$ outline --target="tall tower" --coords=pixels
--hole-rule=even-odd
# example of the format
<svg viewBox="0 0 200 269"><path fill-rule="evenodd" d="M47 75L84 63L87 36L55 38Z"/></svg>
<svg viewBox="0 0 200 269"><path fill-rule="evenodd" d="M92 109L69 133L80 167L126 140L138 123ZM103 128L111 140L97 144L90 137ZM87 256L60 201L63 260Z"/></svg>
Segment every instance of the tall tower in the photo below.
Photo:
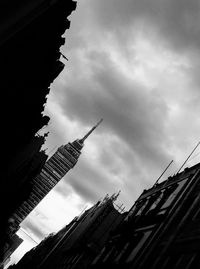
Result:
<svg viewBox="0 0 200 269"><path fill-rule="evenodd" d="M41 171L34 179L31 183L32 185L32 190L27 200L24 201L21 205L14 213L12 217L14 220L14 226L19 228L19 225L27 216L52 189L65 175L68 171L74 167L77 162L84 144L84 142L87 138L97 127L101 123L103 119L101 119L83 138L75 140L74 142L64 145L60 146L57 150L47 161L43 167Z"/></svg>

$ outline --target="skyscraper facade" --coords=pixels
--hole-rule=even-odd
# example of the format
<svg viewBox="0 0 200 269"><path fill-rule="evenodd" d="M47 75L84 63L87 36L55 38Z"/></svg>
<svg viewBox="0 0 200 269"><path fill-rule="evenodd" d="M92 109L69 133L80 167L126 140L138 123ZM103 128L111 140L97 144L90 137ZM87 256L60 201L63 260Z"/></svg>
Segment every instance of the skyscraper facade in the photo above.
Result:
<svg viewBox="0 0 200 269"><path fill-rule="evenodd" d="M40 173L33 179L32 184L32 190L30 195L21 205L14 213L12 217L14 223L13 227L17 228L19 225L27 216L52 189L66 174L69 170L73 168L77 162L84 144L85 139L93 132L102 120L100 120L82 139L78 139L71 143L69 142L68 144L60 146L57 150L47 161L43 167Z"/></svg>

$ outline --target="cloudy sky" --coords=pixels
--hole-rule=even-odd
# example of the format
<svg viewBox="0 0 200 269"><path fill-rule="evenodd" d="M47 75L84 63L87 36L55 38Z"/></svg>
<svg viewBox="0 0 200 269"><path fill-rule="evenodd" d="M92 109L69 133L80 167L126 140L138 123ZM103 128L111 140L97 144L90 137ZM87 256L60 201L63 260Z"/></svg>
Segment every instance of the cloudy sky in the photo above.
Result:
<svg viewBox="0 0 200 269"><path fill-rule="evenodd" d="M169 175L174 175L200 139L199 135L200 117L200 0L77 0L77 8L68 18L71 22L70 29L65 32L66 42L61 48L61 52L70 60L60 59L66 64L63 71L52 84L44 114L49 115L51 119L49 126L44 130L50 132L45 145L48 154L52 155L58 146L82 137L100 118L104 119L102 123L94 133L87 139L78 163L47 196L36 208L23 223L23 228L32 238L38 242L48 234L56 231L87 207L109 194L122 190L117 202L123 204L128 210L144 189L151 187L171 160L175 160L162 180ZM190 166L200 161L200 149L197 149L186 165ZM36 243L29 237L23 245L27 250ZM17 252L23 251L21 246Z"/></svg>

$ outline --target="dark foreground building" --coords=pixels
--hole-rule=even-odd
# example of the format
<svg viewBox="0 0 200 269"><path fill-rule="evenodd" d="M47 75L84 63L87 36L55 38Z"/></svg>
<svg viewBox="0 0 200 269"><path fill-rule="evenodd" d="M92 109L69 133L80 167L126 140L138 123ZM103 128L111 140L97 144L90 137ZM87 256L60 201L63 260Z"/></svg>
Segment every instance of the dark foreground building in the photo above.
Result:
<svg viewBox="0 0 200 269"><path fill-rule="evenodd" d="M171 177L159 184L154 185L152 188L143 191L141 195L130 210L124 221L118 228L113 236L109 238L100 255L96 257L92 265L92 269L109 268L166 269L197 269L200 265L200 163L190 168L187 168L182 172Z"/></svg>
<svg viewBox="0 0 200 269"><path fill-rule="evenodd" d="M5 252L4 257L3 264L6 264L9 259L11 255L20 245L23 241L22 237L21 239L16 233L6 244L4 248L4 254Z"/></svg>
<svg viewBox="0 0 200 269"><path fill-rule="evenodd" d="M0 257L2 253L2 247L7 237L8 217L24 199L24 187L30 179L36 175L44 162L46 157L45 152L41 152L41 148L44 142L44 137L39 137L35 135L40 129L48 124L49 118L42 114L49 90L50 85L62 70L65 66L60 60L60 47L64 44L65 40L63 36L65 30L69 28L70 23L67 18L76 7L76 2L69 0L36 0L20 1L2 0L0 4L0 46L1 88L1 116L2 137L1 150L1 164L2 168L1 175L0 202L1 221L0 224ZM36 165L38 159L42 162Z"/></svg>
<svg viewBox="0 0 200 269"><path fill-rule="evenodd" d="M118 198L118 194L117 194L110 197L106 196L103 201L99 201L92 207L79 216L75 218L66 226L55 235L50 235L45 239L36 247L27 253L23 257L14 268L19 269L26 268L33 269L53 269L76 268L82 269L87 268L99 253L109 236L118 224L122 222L126 214L126 213L119 212L119 208L114 205L114 201Z"/></svg>

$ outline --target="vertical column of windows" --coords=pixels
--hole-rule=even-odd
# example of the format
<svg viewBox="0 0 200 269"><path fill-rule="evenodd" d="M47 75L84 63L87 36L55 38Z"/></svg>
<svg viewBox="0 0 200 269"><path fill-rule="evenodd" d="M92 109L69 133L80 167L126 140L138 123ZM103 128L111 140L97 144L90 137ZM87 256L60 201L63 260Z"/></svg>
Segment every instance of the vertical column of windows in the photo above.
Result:
<svg viewBox="0 0 200 269"><path fill-rule="evenodd" d="M30 212L30 210L26 207L23 205L22 205L21 210L23 213L25 218Z"/></svg>
<svg viewBox="0 0 200 269"><path fill-rule="evenodd" d="M51 180L43 178L40 178L40 181L36 181L34 182L34 186L36 186L40 187L40 186L45 188L52 189L55 185Z"/></svg>
<svg viewBox="0 0 200 269"><path fill-rule="evenodd" d="M46 166L43 168L43 172L47 175L48 178L51 177L57 181L57 183L60 179L60 176L58 176L52 172L54 171L50 170L52 169Z"/></svg>
<svg viewBox="0 0 200 269"><path fill-rule="evenodd" d="M16 215L17 215L19 219L23 220L24 219L24 215L18 210L16 213Z"/></svg>
<svg viewBox="0 0 200 269"><path fill-rule="evenodd" d="M35 182L35 185L33 187L33 191L36 191L36 193L39 188L40 191L44 191L45 193L45 191L50 189L48 187L45 183L44 185L44 182Z"/></svg>
<svg viewBox="0 0 200 269"><path fill-rule="evenodd" d="M51 163L47 164L47 168L52 172L50 173L56 174L61 180L62 174L62 172L58 169L57 168L53 162L52 160Z"/></svg>
<svg viewBox="0 0 200 269"><path fill-rule="evenodd" d="M56 182L58 182L56 178L49 174L47 171L43 170L42 169L41 174L42 179L50 180L54 185L58 183Z"/></svg>
<svg viewBox="0 0 200 269"><path fill-rule="evenodd" d="M52 178L48 177L50 178L44 178L43 177L42 182L47 183L51 186L52 189L58 182L59 181L55 180L51 177Z"/></svg>
<svg viewBox="0 0 200 269"><path fill-rule="evenodd" d="M29 211L32 211L33 207L27 202L29 201L25 201L24 204L25 207L28 208Z"/></svg>
<svg viewBox="0 0 200 269"><path fill-rule="evenodd" d="M52 157L50 158L52 159L48 159L50 160L46 163L50 166L53 166L54 167L55 165L58 170L59 173L60 169L62 172L62 168L60 166L59 162L57 162L57 158L54 156Z"/></svg>
<svg viewBox="0 0 200 269"><path fill-rule="evenodd" d="M15 213L14 217L15 219L16 224L17 223L18 226L23 220L19 215Z"/></svg>
<svg viewBox="0 0 200 269"><path fill-rule="evenodd" d="M35 206L35 205L30 198L27 200L27 202L30 206L31 208L32 206L32 210Z"/></svg>
<svg viewBox="0 0 200 269"><path fill-rule="evenodd" d="M18 221L20 219L21 221L21 218L16 211L13 215L13 218L16 218L14 219Z"/></svg>
<svg viewBox="0 0 200 269"><path fill-rule="evenodd" d="M40 202L40 198L39 200L38 197L33 193L31 193L30 200L35 206L39 203L37 202Z"/></svg>
<svg viewBox="0 0 200 269"><path fill-rule="evenodd" d="M71 162L73 166L74 166L74 165L77 161L77 160L71 153L70 154L68 150L64 149L62 153L65 157L65 158Z"/></svg>
<svg viewBox="0 0 200 269"><path fill-rule="evenodd" d="M43 200L43 197L49 192L44 192L43 190L39 189L35 190L34 189L33 193L39 200L39 202L42 198Z"/></svg>
<svg viewBox="0 0 200 269"><path fill-rule="evenodd" d="M65 160L67 159L62 158L58 155L57 157L56 155L56 161L64 170L66 174L71 168L72 166L72 164L70 164L70 163Z"/></svg>
<svg viewBox="0 0 200 269"><path fill-rule="evenodd" d="M50 174L57 177L59 180L62 178L62 174L61 176L60 171L58 172L54 169L56 168L51 166L53 165L46 164L45 166L47 166L45 168L49 173Z"/></svg>
<svg viewBox="0 0 200 269"><path fill-rule="evenodd" d="M65 171L62 167L58 161L52 158L50 162L49 161L49 165L51 165L53 169L57 171L57 173L58 173L63 176L65 173Z"/></svg>
<svg viewBox="0 0 200 269"><path fill-rule="evenodd" d="M71 168L74 162L74 161L71 160L71 163L69 159L72 157L69 155L69 154L65 156L61 153L59 152L57 152L57 156L56 157L60 159L58 160L62 160L63 163Z"/></svg>
<svg viewBox="0 0 200 269"><path fill-rule="evenodd" d="M55 186L55 182L54 184L50 179L46 179L44 178L40 181L42 182L50 188L53 188ZM56 181L56 183L57 183L57 182Z"/></svg>
<svg viewBox="0 0 200 269"><path fill-rule="evenodd" d="M19 216L23 221L27 215L26 211L25 211L20 207L16 212L17 216Z"/></svg>
<svg viewBox="0 0 200 269"><path fill-rule="evenodd" d="M66 168L68 169L68 167L66 167L66 163L65 163L63 158L62 158L58 155L53 157L52 156L52 160L56 162L58 165L59 167L60 165L65 172Z"/></svg>
<svg viewBox="0 0 200 269"><path fill-rule="evenodd" d="M50 189L45 186L41 186L35 185L37 186L34 186L32 193L34 193L34 194L39 196L40 195L41 195L40 199L41 199L52 189Z"/></svg>
<svg viewBox="0 0 200 269"><path fill-rule="evenodd" d="M77 161L77 159L73 156L66 150L64 150L62 155L62 159L66 162L69 163L70 167L74 165Z"/></svg>
<svg viewBox="0 0 200 269"><path fill-rule="evenodd" d="M26 216L26 212L21 206L20 210L20 214L21 212L23 216Z"/></svg>

